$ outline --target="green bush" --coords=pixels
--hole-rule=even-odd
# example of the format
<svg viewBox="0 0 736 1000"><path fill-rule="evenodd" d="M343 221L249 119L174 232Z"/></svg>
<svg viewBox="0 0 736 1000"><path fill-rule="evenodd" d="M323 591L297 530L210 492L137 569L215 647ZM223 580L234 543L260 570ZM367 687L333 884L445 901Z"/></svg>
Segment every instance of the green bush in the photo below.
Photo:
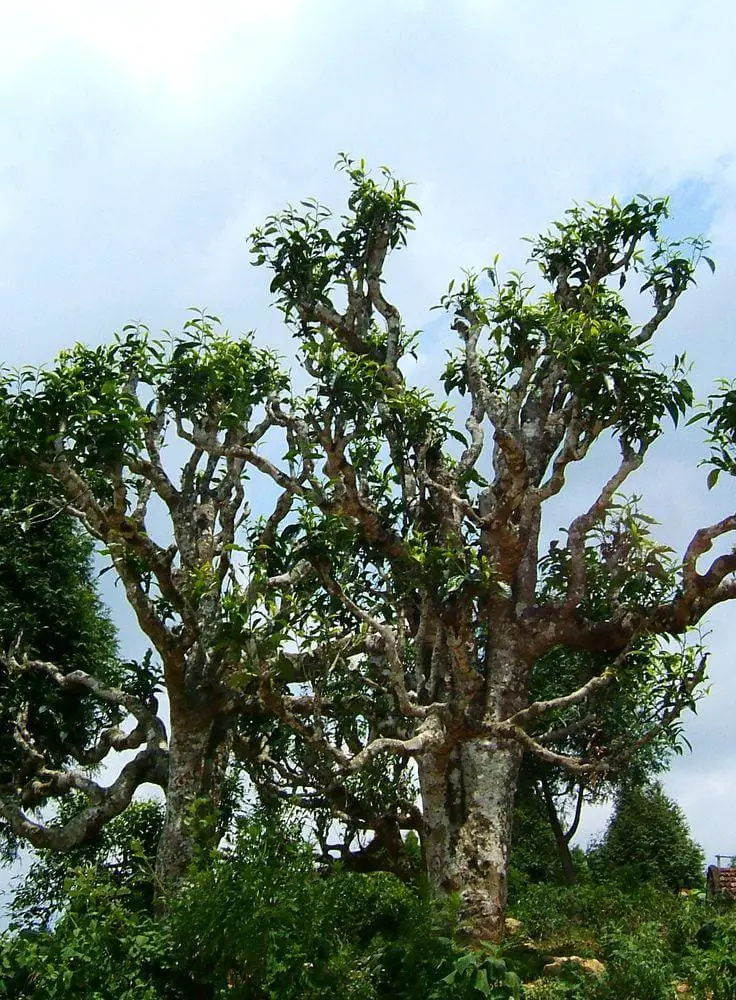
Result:
<svg viewBox="0 0 736 1000"><path fill-rule="evenodd" d="M580 991L581 987L573 983L552 979L534 981L524 986L522 994L524 1000L584 1000L586 994Z"/></svg>
<svg viewBox="0 0 736 1000"><path fill-rule="evenodd" d="M125 811L103 827L92 839L64 854L53 851L37 851L34 862L12 898L11 911L14 923L25 929L42 929L70 904L70 893L90 878L101 885L107 881L111 887L125 890L126 905L130 909L151 911L153 896L155 855L163 822L163 804L154 800L143 800L131 803ZM68 819L80 808L76 796L71 796L60 805L59 818Z"/></svg>
<svg viewBox="0 0 736 1000"><path fill-rule="evenodd" d="M691 986L692 996L698 1000L732 1000L736 997L736 915L732 909L725 913L716 912L714 906L701 907L700 918L690 936L680 965L679 976Z"/></svg>
<svg viewBox="0 0 736 1000"><path fill-rule="evenodd" d="M581 883L570 887L550 885L530 885L511 908L511 915L521 920L526 934L533 940L598 938L613 925L632 931L642 920L654 920L671 911L676 899L673 894L645 885L628 892L616 884Z"/></svg>
<svg viewBox="0 0 736 1000"><path fill-rule="evenodd" d="M242 825L236 840L228 850L200 862L159 922L141 904L135 878L116 884L106 863L71 870L63 889L62 911L53 928L38 929L28 925L0 937L0 996L20 1000L204 1000L390 1000L479 1000L483 997L507 1000L520 996L520 984L496 949L467 952L453 942L456 906L431 900L420 885L408 885L388 873L363 875L336 869L320 874L299 829L261 815Z"/></svg>
<svg viewBox="0 0 736 1000"><path fill-rule="evenodd" d="M527 885L539 883L556 884L562 881L561 864L550 823L528 781L520 783L515 802L512 839L509 861L509 898L518 898L524 891Z"/></svg>
<svg viewBox="0 0 736 1000"><path fill-rule="evenodd" d="M604 940L601 956L606 966L606 973L590 996L596 1000L672 1000L675 971L660 923L640 923L634 934L622 931L611 931Z"/></svg>
<svg viewBox="0 0 736 1000"><path fill-rule="evenodd" d="M129 907L128 892L87 873L79 876L70 891L68 907L51 932L28 930L3 935L0 939L0 996L13 1000L115 1000L179 1000L190 994L168 990L163 987L170 978L172 948L165 925L155 923L151 917Z"/></svg>
<svg viewBox="0 0 736 1000"><path fill-rule="evenodd" d="M674 997L674 982L686 983L692 1000L736 1000L736 907L707 899L703 891L684 896L646 886L628 893L619 886L594 885L573 887L531 886L514 906L514 914L524 920L524 933L536 940L542 950L534 953L543 961L552 954L593 955L604 962L607 974L597 981L572 969L561 979L539 979L525 985L524 1000L655 1000Z"/></svg>
<svg viewBox="0 0 736 1000"><path fill-rule="evenodd" d="M498 947L488 944L474 951L467 951L456 958L450 972L430 994L429 1000L479 1000L483 997L493 1000L516 1000L522 996L522 984L517 974L509 969Z"/></svg>
<svg viewBox="0 0 736 1000"><path fill-rule="evenodd" d="M12 1000L301 1000L479 1000L483 997L508 1000L658 1000L671 997L673 980L688 981L694 1000L733 1000L736 996L736 917L734 910L710 903L701 893L686 898L648 885L627 892L622 886L589 882L570 887L530 884L511 910L523 922L523 931L501 948L462 950L453 939L458 901L438 903L419 885L406 884L388 873L356 874L337 867L320 873L299 829L265 814L241 823L236 840L223 852L199 860L165 918L157 922L143 902L137 880L147 877L146 852L137 849L128 857L104 849L94 864L70 870L61 889L57 868L50 868L38 885L55 887L61 910L52 926L39 929L28 922L0 938L0 996ZM560 980L540 980L523 988L518 977L537 978L549 954L574 954L602 959L607 973L599 981L569 969Z"/></svg>
<svg viewBox="0 0 736 1000"><path fill-rule="evenodd" d="M187 955L194 979L211 985L213 997L294 1000L347 997L357 1000L445 1000L461 1000L484 996L510 998L513 979L497 955L470 956L455 946L451 939L453 920L451 909L434 904L420 887L407 885L388 873L361 875L337 869L326 875L316 872L311 851L297 830L261 816L243 826L231 850L194 874L172 908L169 928L180 952Z"/></svg>

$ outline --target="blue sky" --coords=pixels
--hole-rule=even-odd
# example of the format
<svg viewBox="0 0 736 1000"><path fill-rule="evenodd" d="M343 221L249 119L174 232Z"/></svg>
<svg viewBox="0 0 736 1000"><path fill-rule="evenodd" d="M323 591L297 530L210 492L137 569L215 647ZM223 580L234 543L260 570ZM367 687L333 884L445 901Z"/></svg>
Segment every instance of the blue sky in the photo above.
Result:
<svg viewBox="0 0 736 1000"><path fill-rule="evenodd" d="M409 247L390 265L391 292L409 326L427 328L422 357L427 372L451 340L430 309L460 268L485 265L498 251L509 268L524 262L522 236L541 230L573 201L637 193L672 194L675 232L708 232L719 267L714 278L706 271L665 332L662 356L685 349L696 364L694 380L704 394L715 376L736 372L733 295L736 260L735 6L727 0L549 4L543 0L458 0L442 4L419 0L285 0L195 3L26 0L0 5L0 36L5 40L0 76L0 354L10 364L40 363L74 340L100 341L131 319L174 330L194 304L210 307L234 330L257 329L262 339L287 353L289 340L269 302L265 272L249 268L245 237L254 225L286 202L313 194L339 207L345 184L331 166L342 149L411 178L424 212ZM667 784L687 811L694 831L709 853L736 851L736 749L733 744L735 612L723 607L711 619L713 693L687 728L695 753L676 762ZM661 537L680 551L695 527L729 510L730 483L709 495L704 487L697 430L660 442L637 485L662 523ZM125 642L136 645L131 627L121 611ZM586 833L601 819L590 815Z"/></svg>

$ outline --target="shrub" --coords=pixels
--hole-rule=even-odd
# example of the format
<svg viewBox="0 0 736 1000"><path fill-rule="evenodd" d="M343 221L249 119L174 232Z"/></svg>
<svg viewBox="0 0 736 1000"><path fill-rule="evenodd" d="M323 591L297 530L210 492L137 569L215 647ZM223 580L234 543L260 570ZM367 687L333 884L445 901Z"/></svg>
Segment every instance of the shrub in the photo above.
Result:
<svg viewBox="0 0 736 1000"><path fill-rule="evenodd" d="M227 997L231 1000L313 1000L347 996L356 1000L426 1000L430 994L438 1000L485 996L512 997L513 993L484 994L475 990L475 982L495 989L508 971L492 964L499 956L485 956L469 981L465 965L458 966L465 954L452 942L453 909L434 903L419 886L407 885L388 873L356 874L337 869L322 875L315 868L312 853L298 830L264 815L242 825L233 848L196 872L171 908L170 929L179 954L186 955L194 980L211 985L212 997Z"/></svg>
<svg viewBox="0 0 736 1000"><path fill-rule="evenodd" d="M11 911L15 923L27 929L38 929L48 925L70 905L70 893L91 878L98 887L107 882L113 888L124 889L128 908L145 911L152 909L155 855L163 821L163 805L156 800L142 800L131 804L123 813L104 826L94 838L64 854L53 851L37 851L34 861L13 897ZM68 819L80 805L72 796L61 804L60 817Z"/></svg>
<svg viewBox="0 0 736 1000"><path fill-rule="evenodd" d="M167 918L158 921L141 905L135 878L116 885L106 864L71 870L63 887L62 911L52 928L26 925L0 938L0 997L28 1000L228 1000L423 1000L478 1000L482 997L509 1000L520 995L520 985L496 949L467 953L452 941L457 906L433 901L419 885L408 885L388 873L356 874L337 869L320 874L298 828L261 814L242 824L235 842L225 851L200 861L175 899L170 900Z"/></svg>
<svg viewBox="0 0 736 1000"><path fill-rule="evenodd" d="M660 923L640 923L634 934L615 930L608 934L603 943L602 957L606 968L606 974L591 995L591 1000L662 1000L671 1000L673 993L673 983L675 972Z"/></svg>
<svg viewBox="0 0 736 1000"><path fill-rule="evenodd" d="M16 1000L110 1000L183 1000L188 994L164 988L170 977L171 946L165 925L155 924L150 916L129 908L128 892L88 874L80 876L70 890L68 907L52 931L26 930L0 938L0 997Z"/></svg>
<svg viewBox="0 0 736 1000"><path fill-rule="evenodd" d="M679 973L681 979L688 982L695 1000L732 1000L736 995L736 917L732 911L722 914L717 913L713 907L707 906L702 911L699 925L690 938L688 947L683 957Z"/></svg>
<svg viewBox="0 0 736 1000"><path fill-rule="evenodd" d="M583 883L570 887L539 885L529 886L511 908L511 914L521 920L528 936L538 942L561 937L578 939L588 937L597 938L613 925L632 931L642 920L659 918L671 910L673 903L673 895L646 884L629 893L616 884Z"/></svg>

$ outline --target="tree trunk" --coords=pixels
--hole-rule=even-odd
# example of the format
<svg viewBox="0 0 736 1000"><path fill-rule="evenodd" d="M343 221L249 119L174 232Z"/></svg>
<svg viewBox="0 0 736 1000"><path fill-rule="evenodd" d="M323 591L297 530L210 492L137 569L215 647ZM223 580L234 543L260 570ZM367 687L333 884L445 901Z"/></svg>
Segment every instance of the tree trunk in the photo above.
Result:
<svg viewBox="0 0 736 1000"><path fill-rule="evenodd" d="M548 783L543 777L541 783L542 793L548 817L554 836L561 866L565 885L572 886L576 881L576 875L569 845L571 840L578 828L583 798L583 787L579 786L575 816L569 830L565 832L562 827L556 805Z"/></svg>
<svg viewBox="0 0 736 1000"><path fill-rule="evenodd" d="M559 859L562 871L564 884L570 886L574 885L576 881L576 875L568 840L559 821L556 810L552 810L549 814L550 823L553 831Z"/></svg>
<svg viewBox="0 0 736 1000"><path fill-rule="evenodd" d="M169 759L169 773L164 824L157 851L155 877L157 910L165 908L167 898L177 890L197 852L215 847L220 835L218 820L227 760L220 720L195 713L183 716L172 711Z"/></svg>
<svg viewBox="0 0 736 1000"><path fill-rule="evenodd" d="M424 847L429 878L435 887L444 893L459 892L461 901L461 919L471 940L500 940L503 934L507 895L507 871L512 829L514 801L522 752L518 746L486 739L473 738L459 744L449 751L427 753L419 760L419 773L424 815Z"/></svg>

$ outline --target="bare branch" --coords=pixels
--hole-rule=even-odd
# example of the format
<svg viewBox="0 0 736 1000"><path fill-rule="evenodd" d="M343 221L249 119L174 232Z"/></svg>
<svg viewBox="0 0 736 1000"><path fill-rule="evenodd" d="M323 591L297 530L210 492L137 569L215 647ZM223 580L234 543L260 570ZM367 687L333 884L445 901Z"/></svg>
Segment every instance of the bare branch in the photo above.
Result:
<svg viewBox="0 0 736 1000"><path fill-rule="evenodd" d="M388 664L392 688L401 711L407 718L426 718L429 707L416 705L409 698L405 684L404 669L399 650L397 633L390 626L366 612L355 603L329 574L326 567L317 565L317 570L325 589L336 598L357 618L382 639Z"/></svg>
<svg viewBox="0 0 736 1000"><path fill-rule="evenodd" d="M105 686L98 679L80 670L65 674L54 664L40 660L18 659L15 649L3 659L9 669L15 673L33 672L44 675L62 690L84 690L98 701L126 711L135 717L138 724L127 736L117 726L104 730L93 747L79 752L77 759L86 766L99 763L110 749L119 750L133 749L145 743L145 748L123 767L118 777L108 788L98 784L85 772L74 768L58 769L48 767L42 753L36 746L28 731L22 713L16 723L15 738L25 757L25 783L13 793L0 793L0 813L15 834L27 840L36 847L67 851L89 839L108 821L122 812L129 804L136 789L145 782L157 783L165 790L168 778L168 757L166 731L153 706L121 690ZM59 797L73 790L83 793L89 804L63 825L43 823L26 815L16 799L18 795L24 803L35 803L49 797Z"/></svg>
<svg viewBox="0 0 736 1000"><path fill-rule="evenodd" d="M671 291L657 306L654 314L651 318L641 329L639 333L633 338L636 345L642 345L650 341L659 327L673 310L679 297L684 288L676 291Z"/></svg>
<svg viewBox="0 0 736 1000"><path fill-rule="evenodd" d="M596 425L587 435L585 422L581 419L577 403L573 402L564 417L567 421L562 445L553 462L549 477L532 495L535 503L541 503L549 498L558 494L564 486L567 468L571 463L581 461L585 456L602 429L602 425Z"/></svg>
<svg viewBox="0 0 736 1000"><path fill-rule="evenodd" d="M491 724L488 728L488 734L518 742L527 750L543 761L551 765L561 767L575 774L584 775L604 774L611 766L605 761L588 762L581 758L552 751L536 740L520 727L507 721Z"/></svg>
<svg viewBox="0 0 736 1000"><path fill-rule="evenodd" d="M165 726L157 715L153 706L120 689L108 687L91 675L79 669L65 674L54 663L26 658L18 659L15 651L3 659L11 672L18 673L35 673L44 675L54 682L61 690L86 690L99 702L124 709L135 718L145 731L147 746L152 747L165 747L167 740Z"/></svg>
<svg viewBox="0 0 736 1000"><path fill-rule="evenodd" d="M686 591L700 589L711 589L722 581L728 573L733 572L736 567L736 557L730 562L729 557L725 557L728 561L724 563L717 559L704 576L699 576L697 572L697 563L699 558L711 549L715 540L724 535L736 530L736 514L731 514L715 524L701 528L695 533L686 550L683 560L683 583Z"/></svg>
<svg viewBox="0 0 736 1000"><path fill-rule="evenodd" d="M527 726L546 713L567 708L585 701L609 686L616 676L616 667L622 658L621 654L616 660L614 664L608 667L600 674L593 677L583 685L574 691L566 695L551 699L537 701L511 716L505 721L512 725L519 726Z"/></svg>

